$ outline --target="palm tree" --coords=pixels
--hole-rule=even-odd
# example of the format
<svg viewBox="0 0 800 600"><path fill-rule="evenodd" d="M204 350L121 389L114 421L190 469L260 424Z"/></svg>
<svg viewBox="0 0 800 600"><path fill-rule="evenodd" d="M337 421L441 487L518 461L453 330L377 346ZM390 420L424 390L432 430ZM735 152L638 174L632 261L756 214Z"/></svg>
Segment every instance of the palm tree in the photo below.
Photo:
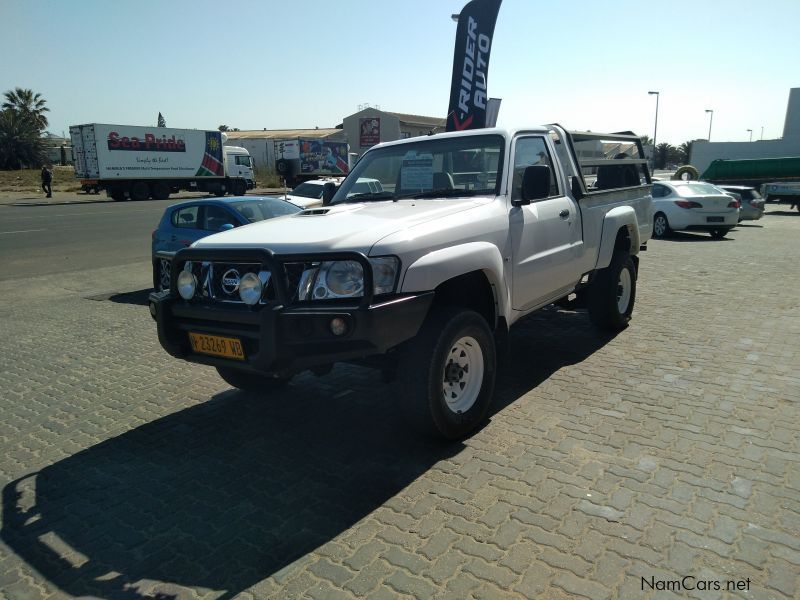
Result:
<svg viewBox="0 0 800 600"><path fill-rule="evenodd" d="M641 135L639 137L643 146L651 145L652 143L652 139L648 136L650 135Z"/></svg>
<svg viewBox="0 0 800 600"><path fill-rule="evenodd" d="M46 102L39 93L35 93L31 90L17 87L13 90L4 93L6 101L2 105L2 109L6 110L10 109L18 113L23 119L27 120L40 132L44 131L48 124L48 120L44 114L50 110L45 106Z"/></svg>
<svg viewBox="0 0 800 600"><path fill-rule="evenodd" d="M0 112L0 169L20 169L24 167L34 167L42 164L44 156L43 146L40 133L29 119L24 117L16 110L6 108Z"/></svg>
<svg viewBox="0 0 800 600"><path fill-rule="evenodd" d="M693 141L688 141L683 143L679 146L678 151L680 155L680 163L687 166L690 162Z"/></svg>
<svg viewBox="0 0 800 600"><path fill-rule="evenodd" d="M655 168L664 169L666 165L675 154L676 150L673 146L668 143L661 143L656 146L655 153Z"/></svg>

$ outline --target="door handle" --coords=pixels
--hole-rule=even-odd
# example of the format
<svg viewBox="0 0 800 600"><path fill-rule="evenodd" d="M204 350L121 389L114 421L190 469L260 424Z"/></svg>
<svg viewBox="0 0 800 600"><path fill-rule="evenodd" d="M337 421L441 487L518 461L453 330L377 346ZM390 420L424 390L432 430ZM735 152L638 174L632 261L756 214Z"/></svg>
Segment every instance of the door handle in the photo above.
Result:
<svg viewBox="0 0 800 600"><path fill-rule="evenodd" d="M571 212L567 209L563 209L559 214L559 215L562 219L566 219L569 217L570 213Z"/></svg>

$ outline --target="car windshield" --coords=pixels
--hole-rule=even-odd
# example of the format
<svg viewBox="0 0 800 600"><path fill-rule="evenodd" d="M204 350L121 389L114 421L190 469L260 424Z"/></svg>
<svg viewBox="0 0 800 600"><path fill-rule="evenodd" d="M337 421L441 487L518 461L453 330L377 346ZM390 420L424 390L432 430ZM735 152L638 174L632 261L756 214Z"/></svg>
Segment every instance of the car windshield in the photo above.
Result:
<svg viewBox="0 0 800 600"><path fill-rule="evenodd" d="M405 198L431 198L498 194L503 159L504 137L487 134L436 139L428 137L413 142L374 149L366 153L332 199L332 204L377 200L397 200Z"/></svg>
<svg viewBox="0 0 800 600"><path fill-rule="evenodd" d="M310 183L306 182L299 185L291 191L291 195L307 198L318 199L322 198L324 187L323 185Z"/></svg>
<svg viewBox="0 0 800 600"><path fill-rule="evenodd" d="M266 198L266 199L257 199L234 203L234 208L251 223L257 221L269 219L280 216L293 214L302 210L293 204L279 199Z"/></svg>

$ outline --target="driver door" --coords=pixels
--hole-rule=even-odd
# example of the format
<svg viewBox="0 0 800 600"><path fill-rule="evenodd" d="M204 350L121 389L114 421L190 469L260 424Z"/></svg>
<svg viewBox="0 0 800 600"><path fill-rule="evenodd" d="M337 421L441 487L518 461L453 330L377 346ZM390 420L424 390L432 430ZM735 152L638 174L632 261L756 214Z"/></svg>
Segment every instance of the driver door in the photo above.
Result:
<svg viewBox="0 0 800 600"><path fill-rule="evenodd" d="M515 310L525 310L553 298L560 290L571 287L581 278L579 263L582 241L579 205L566 193L547 139L542 135L524 135L515 138L513 151L513 175L511 185L511 200L522 200L522 177L526 167L534 165L548 165L551 171L550 192L548 197L531 201L529 205L513 206L509 213L513 263L512 305Z"/></svg>

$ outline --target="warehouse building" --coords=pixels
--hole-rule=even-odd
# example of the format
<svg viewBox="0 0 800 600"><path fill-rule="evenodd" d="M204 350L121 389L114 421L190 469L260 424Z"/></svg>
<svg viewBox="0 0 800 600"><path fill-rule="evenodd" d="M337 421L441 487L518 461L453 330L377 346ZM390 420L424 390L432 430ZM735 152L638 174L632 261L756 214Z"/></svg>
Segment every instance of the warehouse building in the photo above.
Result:
<svg viewBox="0 0 800 600"><path fill-rule="evenodd" d="M372 107L368 107L343 119L342 123L333 128L231 131L225 132L227 145L240 146L246 148L251 155L257 168L273 169L275 164L275 141L295 139L299 138L335 142L348 142L351 152L360 155L377 143L402 139L445 131L446 122L443 118L388 112Z"/></svg>
<svg viewBox="0 0 800 600"><path fill-rule="evenodd" d="M782 138L773 140L761 140L749 142L709 142L705 140L697 140L693 143L690 163L702 173L715 159L735 159L776 158L794 156L800 156L800 88L792 88L790 92Z"/></svg>

